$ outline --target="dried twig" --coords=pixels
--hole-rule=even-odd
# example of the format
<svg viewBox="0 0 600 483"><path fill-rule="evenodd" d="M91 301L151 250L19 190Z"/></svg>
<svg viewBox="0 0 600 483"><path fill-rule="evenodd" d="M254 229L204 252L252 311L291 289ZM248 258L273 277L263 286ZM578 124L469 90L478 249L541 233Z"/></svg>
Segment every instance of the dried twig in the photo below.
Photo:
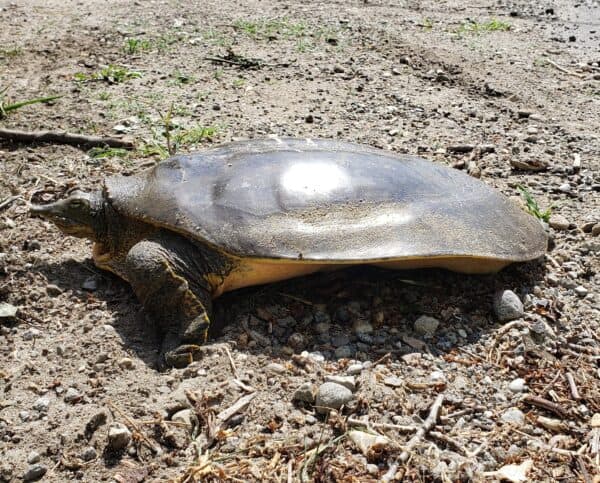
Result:
<svg viewBox="0 0 600 483"><path fill-rule="evenodd" d="M18 195L13 195L15 196L10 196L0 202L0 211L6 208L10 207L10 206L15 200L22 198Z"/></svg>
<svg viewBox="0 0 600 483"><path fill-rule="evenodd" d="M578 390L574 377L571 372L566 372L566 378L569 385L570 390L572 398L575 400L577 400L581 399Z"/></svg>
<svg viewBox="0 0 600 483"><path fill-rule="evenodd" d="M239 375L238 375L236 367L231 354L228 347L225 345L223 345L223 349L227 356L235 379L239 380Z"/></svg>
<svg viewBox="0 0 600 483"><path fill-rule="evenodd" d="M538 396L532 395L527 395L521 400L524 402L534 406L540 407L554 413L555 414L562 418L567 418L568 414L567 410L559 404L548 400Z"/></svg>
<svg viewBox="0 0 600 483"><path fill-rule="evenodd" d="M229 419L234 415L245 408L253 400L257 393L252 393L242 397L236 401L233 405L217 414L216 419L220 421L221 423L225 422Z"/></svg>
<svg viewBox="0 0 600 483"><path fill-rule="evenodd" d="M554 67L558 70L566 74L580 78L584 78L585 76L586 75L575 72L569 70L559 65L553 61L549 59L546 59L546 62Z"/></svg>
<svg viewBox="0 0 600 483"><path fill-rule="evenodd" d="M355 425L362 426L369 428L373 428L390 429L397 430L401 432L412 432L417 431L420 427L413 425L401 425L389 423L376 423L349 417L346 422L351 425Z"/></svg>
<svg viewBox="0 0 600 483"><path fill-rule="evenodd" d="M130 140L111 137L104 137L70 133L62 131L25 131L1 128L0 131L0 138L18 142L33 143L41 142L91 147L92 146L105 146L131 149L135 147L134 143Z"/></svg>
<svg viewBox="0 0 600 483"><path fill-rule="evenodd" d="M419 429L418 429L416 434L409 440L399 458L401 462L405 463L409 458L411 450L415 447L432 428L436 424L442 404L444 400L444 394L439 394L431 407L430 413Z"/></svg>

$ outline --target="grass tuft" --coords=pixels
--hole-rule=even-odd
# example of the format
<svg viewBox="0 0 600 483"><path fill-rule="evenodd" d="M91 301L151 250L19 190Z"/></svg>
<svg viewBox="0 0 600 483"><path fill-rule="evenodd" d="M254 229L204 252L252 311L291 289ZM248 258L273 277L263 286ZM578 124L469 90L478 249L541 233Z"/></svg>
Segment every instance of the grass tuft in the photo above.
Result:
<svg viewBox="0 0 600 483"><path fill-rule="evenodd" d="M521 185L520 184L517 188L521 194L525 201L527 210L528 212L537 218L546 222L548 222L551 215L551 207L543 211L540 208L537 202L526 188Z"/></svg>

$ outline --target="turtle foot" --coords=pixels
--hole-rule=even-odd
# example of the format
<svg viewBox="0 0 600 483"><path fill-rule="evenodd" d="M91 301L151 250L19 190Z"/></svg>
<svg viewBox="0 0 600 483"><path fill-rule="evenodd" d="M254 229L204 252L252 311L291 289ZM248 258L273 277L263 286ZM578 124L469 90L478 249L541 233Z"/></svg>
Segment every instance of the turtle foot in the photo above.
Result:
<svg viewBox="0 0 600 483"><path fill-rule="evenodd" d="M202 351L201 346L190 344L182 344L175 348L169 350L163 349L159 357L159 370L165 370L172 367L179 368L185 367L195 360L201 359Z"/></svg>

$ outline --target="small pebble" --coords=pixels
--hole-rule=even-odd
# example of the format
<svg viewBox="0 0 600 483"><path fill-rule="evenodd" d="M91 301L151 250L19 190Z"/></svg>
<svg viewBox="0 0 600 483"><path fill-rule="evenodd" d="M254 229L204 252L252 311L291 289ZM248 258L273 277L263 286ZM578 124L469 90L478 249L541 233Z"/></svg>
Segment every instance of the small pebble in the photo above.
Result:
<svg viewBox="0 0 600 483"><path fill-rule="evenodd" d="M297 401L306 402L310 404L313 404L315 400L315 389L312 383L306 382L299 386L295 391L292 397L293 400Z"/></svg>
<svg viewBox="0 0 600 483"><path fill-rule="evenodd" d="M432 371L429 377L429 380L434 383L442 383L446 382L446 378L445 374L441 371Z"/></svg>
<svg viewBox="0 0 600 483"><path fill-rule="evenodd" d="M522 302L514 292L510 290L505 290L496 293L493 305L495 316L501 321L510 321L522 317L524 313Z"/></svg>
<svg viewBox="0 0 600 483"><path fill-rule="evenodd" d="M282 364L276 363L269 363L265 368L266 371L276 374L282 374L286 372L288 370Z"/></svg>
<svg viewBox="0 0 600 483"><path fill-rule="evenodd" d="M393 387L402 387L404 381L400 378L395 376L388 376L383 381L385 385Z"/></svg>
<svg viewBox="0 0 600 483"><path fill-rule="evenodd" d="M17 311L17 307L14 306L8 303L2 302L0 302L0 320L5 319L11 319L16 317Z"/></svg>
<svg viewBox="0 0 600 483"><path fill-rule="evenodd" d="M32 464L38 463L41 459L41 457L39 453L35 451L31 451L28 456L27 461L27 463Z"/></svg>
<svg viewBox="0 0 600 483"><path fill-rule="evenodd" d="M345 404L352 400L353 396L352 392L347 387L331 382L326 382L319 387L316 397L316 406L317 412L324 414L328 413L330 409L340 409Z"/></svg>
<svg viewBox="0 0 600 483"><path fill-rule="evenodd" d="M588 291L584 286L580 285L574 288L575 293L578 295L578 296L583 298L584 297L588 294Z"/></svg>
<svg viewBox="0 0 600 483"><path fill-rule="evenodd" d="M47 412L50 404L50 400L48 398L44 397L40 397L35 401L33 405L33 409L40 412Z"/></svg>
<svg viewBox="0 0 600 483"><path fill-rule="evenodd" d="M51 297L55 297L61 295L63 291L56 285L52 284L48 284L46 287L46 293Z"/></svg>
<svg viewBox="0 0 600 483"><path fill-rule="evenodd" d="M123 449L127 447L131 439L132 434L127 427L120 423L113 423L110 427L108 433L108 448L114 451L118 451Z"/></svg>
<svg viewBox="0 0 600 483"><path fill-rule="evenodd" d="M568 230L570 225L570 223L564 216L557 214L555 214L550 217L549 222L548 222L551 227L557 230Z"/></svg>
<svg viewBox="0 0 600 483"><path fill-rule="evenodd" d="M95 277L88 277L82 284L82 289L88 291L96 291L98 287L98 283Z"/></svg>
<svg viewBox="0 0 600 483"><path fill-rule="evenodd" d="M40 479L45 475L47 471L47 467L41 464L35 464L28 467L27 471L23 475L23 481L27 482L36 481Z"/></svg>
<svg viewBox="0 0 600 483"><path fill-rule="evenodd" d="M290 347L296 351L300 351L305 348L306 344L306 342L305 338L301 333L295 332L290 335L287 341L287 343Z"/></svg>
<svg viewBox="0 0 600 483"><path fill-rule="evenodd" d="M430 336L434 334L441 322L437 319L429 316L423 315L416 320L414 324L414 329L417 333Z"/></svg>
<svg viewBox="0 0 600 483"><path fill-rule="evenodd" d="M521 378L516 378L509 383L508 387L510 391L517 393L523 392L527 390L527 386L525 380Z"/></svg>
<svg viewBox="0 0 600 483"><path fill-rule="evenodd" d="M172 421L183 423L190 433L194 428L198 426L198 419L194 411L190 409L184 409L175 413L171 418Z"/></svg>
<svg viewBox="0 0 600 483"><path fill-rule="evenodd" d="M119 360L117 364L122 369L133 369L135 366L134 362L131 358L125 357Z"/></svg>
<svg viewBox="0 0 600 483"><path fill-rule="evenodd" d="M519 409L514 407L508 409L502 414L501 418L503 422L507 423L511 423L517 425L523 425L525 421L525 414Z"/></svg>
<svg viewBox="0 0 600 483"><path fill-rule="evenodd" d="M345 345L344 346L338 347L334 352L336 358L340 359L345 358L349 358L353 357L355 353L354 349L351 346Z"/></svg>
<svg viewBox="0 0 600 483"><path fill-rule="evenodd" d="M92 447L88 447L84 449L84 450L81 454L81 459L85 461L91 461L97 458L97 454L96 450Z"/></svg>
<svg viewBox="0 0 600 483"><path fill-rule="evenodd" d="M352 375L347 376L329 375L325 375L325 382L332 382L346 387L353 392L357 391L356 390L356 379Z"/></svg>
<svg viewBox="0 0 600 483"><path fill-rule="evenodd" d="M32 340L40 337L41 335L41 331L33 327L28 329L22 334L23 340L29 341L27 340Z"/></svg>
<svg viewBox="0 0 600 483"><path fill-rule="evenodd" d="M75 403L81 400L82 396L80 392L71 386L70 388L68 388L64 397L64 401L68 403Z"/></svg>
<svg viewBox="0 0 600 483"><path fill-rule="evenodd" d="M346 372L349 375L356 375L361 373L363 369L363 365L361 364L352 364L347 367Z"/></svg>

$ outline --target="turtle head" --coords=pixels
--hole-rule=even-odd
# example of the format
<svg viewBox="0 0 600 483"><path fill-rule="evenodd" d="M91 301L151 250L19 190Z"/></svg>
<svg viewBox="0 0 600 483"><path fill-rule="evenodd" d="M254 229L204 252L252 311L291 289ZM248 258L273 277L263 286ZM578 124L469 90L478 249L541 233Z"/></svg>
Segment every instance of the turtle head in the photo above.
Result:
<svg viewBox="0 0 600 483"><path fill-rule="evenodd" d="M47 204L39 205L32 205L30 211L32 215L40 216L49 220L56 224L60 230L69 235L97 240L103 231L104 223L103 216L104 206L102 192L98 191L90 193L78 190L73 190L67 198Z"/></svg>

